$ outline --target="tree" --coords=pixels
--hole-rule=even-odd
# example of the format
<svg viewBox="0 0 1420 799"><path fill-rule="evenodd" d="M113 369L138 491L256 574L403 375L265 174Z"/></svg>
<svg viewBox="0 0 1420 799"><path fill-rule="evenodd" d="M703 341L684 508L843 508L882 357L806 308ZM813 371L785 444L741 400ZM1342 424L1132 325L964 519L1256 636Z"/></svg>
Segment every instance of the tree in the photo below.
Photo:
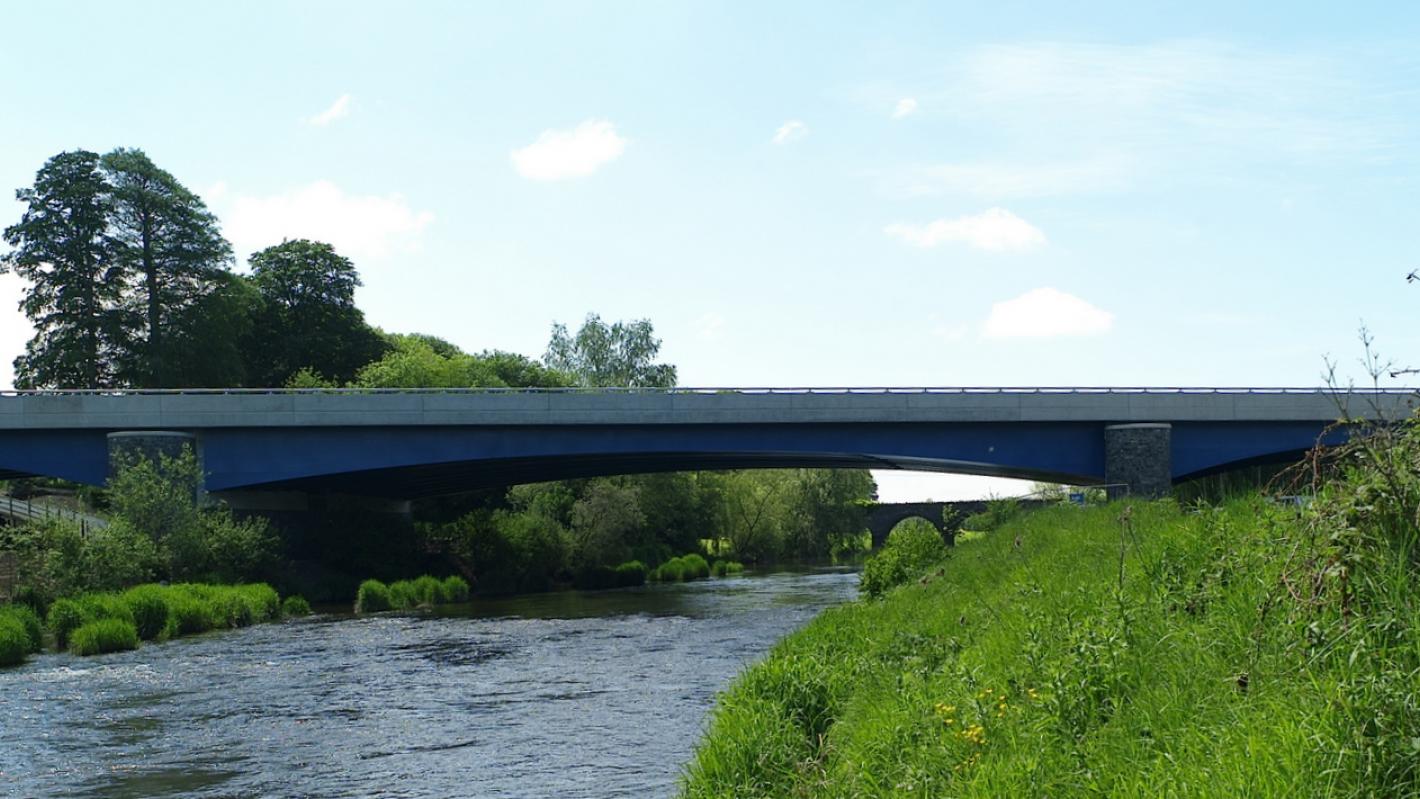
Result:
<svg viewBox="0 0 1420 799"><path fill-rule="evenodd" d="M598 479L590 482L582 496L573 504L571 513L572 555L579 567L611 566L626 560L629 552L627 540L629 534L641 526L646 520L639 507L639 490L634 486L610 479Z"/></svg>
<svg viewBox="0 0 1420 799"><path fill-rule="evenodd" d="M249 364L248 380L264 386L281 386L299 370L310 369L337 383L349 382L363 366L381 357L390 347L383 337L365 322L362 312L354 305L354 291L361 283L351 260L338 255L330 245L308 240L291 240L255 253L249 258L253 283L261 296L254 331L246 347L248 353L262 353L262 361Z"/></svg>
<svg viewBox="0 0 1420 799"><path fill-rule="evenodd" d="M876 498L876 485L869 471L858 469L799 469L794 472L795 484L787 519L784 544L786 552L805 559L853 548L866 529L867 503Z"/></svg>
<svg viewBox="0 0 1420 799"><path fill-rule="evenodd" d="M70 387L97 388L113 385L116 375L115 350L124 335L123 318L119 308L124 283L121 266L113 258L113 243L108 236L109 186L99 170L99 155L84 150L56 154L39 170L33 187L18 190L15 197L27 206L20 222L5 229L3 239L15 249L0 258L0 272L13 271L32 285L19 306L37 330L23 354L14 361L17 385L29 387Z"/></svg>
<svg viewBox="0 0 1420 799"><path fill-rule="evenodd" d="M124 359L129 384L145 387L169 387L192 381L182 379L173 367L178 353L194 344L200 349L207 341L195 341L180 326L201 322L202 316L190 312L221 285L232 258L231 247L219 232L216 218L209 212L201 199L152 162L142 150L119 148L103 156L100 164L111 188L110 229L116 265L133 283L133 293L129 298L132 329L140 330Z"/></svg>
<svg viewBox="0 0 1420 799"><path fill-rule="evenodd" d="M661 347L661 340L655 337L651 322L645 319L628 322L617 322L609 326L596 314L589 314L575 337L570 336L565 325L555 322L544 360L550 368L568 373L579 386L670 387L676 383L676 369L675 365L654 363Z"/></svg>

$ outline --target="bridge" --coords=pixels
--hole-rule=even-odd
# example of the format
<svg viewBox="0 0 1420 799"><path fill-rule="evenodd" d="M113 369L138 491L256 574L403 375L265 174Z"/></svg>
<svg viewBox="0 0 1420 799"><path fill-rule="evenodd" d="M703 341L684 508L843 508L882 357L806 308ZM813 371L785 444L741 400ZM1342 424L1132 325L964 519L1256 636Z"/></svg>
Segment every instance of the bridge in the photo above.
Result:
<svg viewBox="0 0 1420 799"><path fill-rule="evenodd" d="M984 512L988 506L988 500L967 500L963 501L935 501L892 503L875 503L869 508L866 520L874 548L881 546L895 527L903 521L915 518L924 520L932 524L949 544L953 543L963 521L971 515ZM1043 500L1031 498L1019 498L1014 500L1024 507L1033 507L1047 504Z"/></svg>
<svg viewBox="0 0 1420 799"><path fill-rule="evenodd" d="M1249 464L1295 458L1319 441L1340 442L1346 433L1332 425L1341 416L1402 419L1414 410L1413 389L1349 392L1310 388L967 388L674 389L260 390L86 391L8 392L0 395L0 476L45 475L98 486L106 482L113 454L196 448L206 473L206 488L240 507L303 509L312 497L396 503L474 488L599 475L677 470L779 467L844 467L921 470L1003 476L1076 484L1118 484L1139 495L1165 494L1174 482Z"/></svg>

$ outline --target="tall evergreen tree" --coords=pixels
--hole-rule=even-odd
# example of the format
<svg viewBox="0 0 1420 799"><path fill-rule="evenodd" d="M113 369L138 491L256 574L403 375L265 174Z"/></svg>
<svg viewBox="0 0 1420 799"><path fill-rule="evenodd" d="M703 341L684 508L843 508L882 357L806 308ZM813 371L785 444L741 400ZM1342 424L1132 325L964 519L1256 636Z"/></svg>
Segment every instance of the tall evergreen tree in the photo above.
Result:
<svg viewBox="0 0 1420 799"><path fill-rule="evenodd" d="M182 323L200 321L193 312L211 293L226 285L225 277L232 258L231 247L221 235L214 215L209 212L202 200L164 170L156 166L142 150L118 148L102 157L101 166L112 188L110 228L118 264L133 282L129 301L130 325L137 333L126 351L123 366L130 384L146 387L168 387L190 383L175 368L182 358L181 347L191 344L192 331L181 330Z"/></svg>
<svg viewBox="0 0 1420 799"><path fill-rule="evenodd" d="M262 359L248 364L248 380L255 385L280 386L301 369L308 369L340 384L352 380L361 367L381 357L391 347L384 337L367 325L361 312L354 304L354 291L361 283L352 261L340 255L328 244L298 238L263 250L249 257L253 282L262 297L252 333L253 339L245 348L250 357Z"/></svg>
<svg viewBox="0 0 1420 799"><path fill-rule="evenodd" d="M33 187L17 190L16 198L27 205L20 222L5 229L3 238L15 249L0 258L0 271L12 271L32 284L19 306L35 326L36 334L15 362L16 384L29 387L73 387L96 388L113 385L116 375L115 348L122 335L122 318L119 309L124 280L108 234L110 188L99 170L100 160L96 153L79 150L55 155L39 170Z"/></svg>

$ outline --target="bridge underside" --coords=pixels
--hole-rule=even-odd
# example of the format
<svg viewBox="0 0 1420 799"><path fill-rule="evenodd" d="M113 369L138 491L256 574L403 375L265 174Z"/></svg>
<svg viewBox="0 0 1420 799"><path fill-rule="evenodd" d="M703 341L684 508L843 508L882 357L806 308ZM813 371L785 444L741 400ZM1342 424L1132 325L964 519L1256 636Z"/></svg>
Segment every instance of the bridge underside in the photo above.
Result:
<svg viewBox="0 0 1420 799"><path fill-rule="evenodd" d="M209 490L303 491L413 499L477 488L577 477L684 470L801 467L840 467L919 470L1012 477L1079 484L1101 483L1106 478L1105 424L1077 422L1014 423L878 423L699 425L590 425L470 427L390 427L216 428L196 432ZM1171 442L1165 452L1168 478L1176 481L1228 469L1237 464L1287 459L1313 446L1324 425L1319 422L1184 423L1173 423ZM42 475L102 486L108 473L108 430L9 431L0 436L0 476Z"/></svg>

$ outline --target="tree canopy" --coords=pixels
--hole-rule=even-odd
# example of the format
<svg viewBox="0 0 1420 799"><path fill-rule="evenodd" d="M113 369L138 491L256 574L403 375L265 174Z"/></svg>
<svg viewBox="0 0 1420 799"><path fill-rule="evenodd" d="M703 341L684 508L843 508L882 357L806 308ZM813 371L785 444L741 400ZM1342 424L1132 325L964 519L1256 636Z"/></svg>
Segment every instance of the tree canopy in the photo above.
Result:
<svg viewBox="0 0 1420 799"><path fill-rule="evenodd" d="M588 315L575 336L570 335L566 326L560 323L554 324L544 360L548 366L571 375L577 385L604 387L672 387L677 382L675 365L654 362L661 348L661 340L655 336L651 322L645 319L607 324L596 313Z"/></svg>

